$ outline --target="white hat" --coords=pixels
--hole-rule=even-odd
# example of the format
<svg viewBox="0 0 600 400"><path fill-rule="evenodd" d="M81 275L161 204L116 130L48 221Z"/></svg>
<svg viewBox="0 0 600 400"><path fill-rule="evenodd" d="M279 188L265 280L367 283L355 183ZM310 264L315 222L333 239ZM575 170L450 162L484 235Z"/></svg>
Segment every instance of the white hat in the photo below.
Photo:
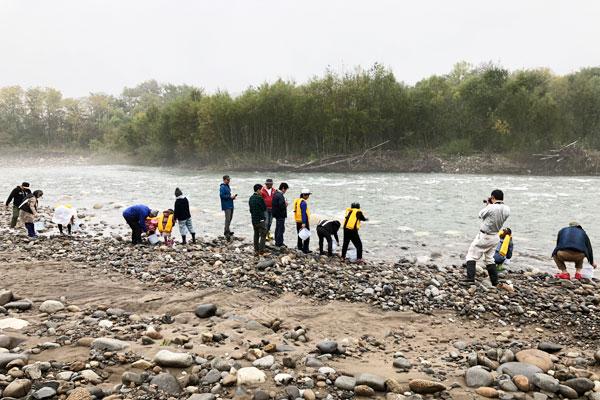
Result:
<svg viewBox="0 0 600 400"><path fill-rule="evenodd" d="M303 190L302 188L301 194L304 195L306 194L309 195L311 194L310 190L308 188L304 188Z"/></svg>

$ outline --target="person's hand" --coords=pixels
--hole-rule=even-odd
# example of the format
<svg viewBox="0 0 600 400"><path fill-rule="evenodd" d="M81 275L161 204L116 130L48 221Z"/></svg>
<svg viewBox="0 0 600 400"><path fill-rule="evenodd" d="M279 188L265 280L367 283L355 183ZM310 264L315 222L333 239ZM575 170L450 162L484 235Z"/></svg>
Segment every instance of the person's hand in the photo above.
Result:
<svg viewBox="0 0 600 400"><path fill-rule="evenodd" d="M38 212L37 214L36 212L34 215L34 218L38 218L39 216Z"/></svg>
<svg viewBox="0 0 600 400"><path fill-rule="evenodd" d="M286 207L290 204L289 203L287 200L285 203ZM7 208L8 210L8 205Z"/></svg>
<svg viewBox="0 0 600 400"><path fill-rule="evenodd" d="M232 195L231 198L233 200L235 200L237 197L237 195Z"/></svg>
<svg viewBox="0 0 600 400"><path fill-rule="evenodd" d="M597 266L597 264L596 263L592 263L593 268L596 268Z"/></svg>
<svg viewBox="0 0 600 400"><path fill-rule="evenodd" d="M8 210L9 208L9 206L7 205L5 205L5 210Z"/></svg>
<svg viewBox="0 0 600 400"><path fill-rule="evenodd" d="M302 228L306 228L306 224L302 224Z"/></svg>

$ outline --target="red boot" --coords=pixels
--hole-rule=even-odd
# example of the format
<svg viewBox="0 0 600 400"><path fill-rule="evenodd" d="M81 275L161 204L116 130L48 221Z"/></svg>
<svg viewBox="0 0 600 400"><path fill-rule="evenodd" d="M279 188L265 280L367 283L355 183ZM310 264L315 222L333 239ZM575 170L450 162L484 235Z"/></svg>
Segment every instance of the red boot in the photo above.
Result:
<svg viewBox="0 0 600 400"><path fill-rule="evenodd" d="M570 274L566 272L562 272L564 273L560 273L553 276L556 277L558 277L557 278L569 280L570 278Z"/></svg>
<svg viewBox="0 0 600 400"><path fill-rule="evenodd" d="M578 280L582 280L583 278L580 273L575 273L574 278L574 279Z"/></svg>

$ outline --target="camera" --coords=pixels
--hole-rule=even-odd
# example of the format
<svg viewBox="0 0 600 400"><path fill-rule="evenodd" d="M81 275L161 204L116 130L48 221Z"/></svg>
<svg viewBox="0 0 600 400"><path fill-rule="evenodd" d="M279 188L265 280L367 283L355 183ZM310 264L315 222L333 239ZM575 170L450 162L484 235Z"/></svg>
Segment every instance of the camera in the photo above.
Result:
<svg viewBox="0 0 600 400"><path fill-rule="evenodd" d="M485 204L492 204L492 199L490 196L488 199L484 199L483 202Z"/></svg>

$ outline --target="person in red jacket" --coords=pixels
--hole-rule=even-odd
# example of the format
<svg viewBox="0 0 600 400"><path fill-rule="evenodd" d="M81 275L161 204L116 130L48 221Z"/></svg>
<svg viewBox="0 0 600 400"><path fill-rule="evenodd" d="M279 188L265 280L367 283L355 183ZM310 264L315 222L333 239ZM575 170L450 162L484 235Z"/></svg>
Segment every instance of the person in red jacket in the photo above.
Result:
<svg viewBox="0 0 600 400"><path fill-rule="evenodd" d="M261 191L261 196L266 203L267 209L265 212L265 220L267 231L267 239L271 240L273 237L270 230L273 218L272 209L272 203L273 197L276 191L273 186L273 179L269 178L270 179L266 179L265 184Z"/></svg>

